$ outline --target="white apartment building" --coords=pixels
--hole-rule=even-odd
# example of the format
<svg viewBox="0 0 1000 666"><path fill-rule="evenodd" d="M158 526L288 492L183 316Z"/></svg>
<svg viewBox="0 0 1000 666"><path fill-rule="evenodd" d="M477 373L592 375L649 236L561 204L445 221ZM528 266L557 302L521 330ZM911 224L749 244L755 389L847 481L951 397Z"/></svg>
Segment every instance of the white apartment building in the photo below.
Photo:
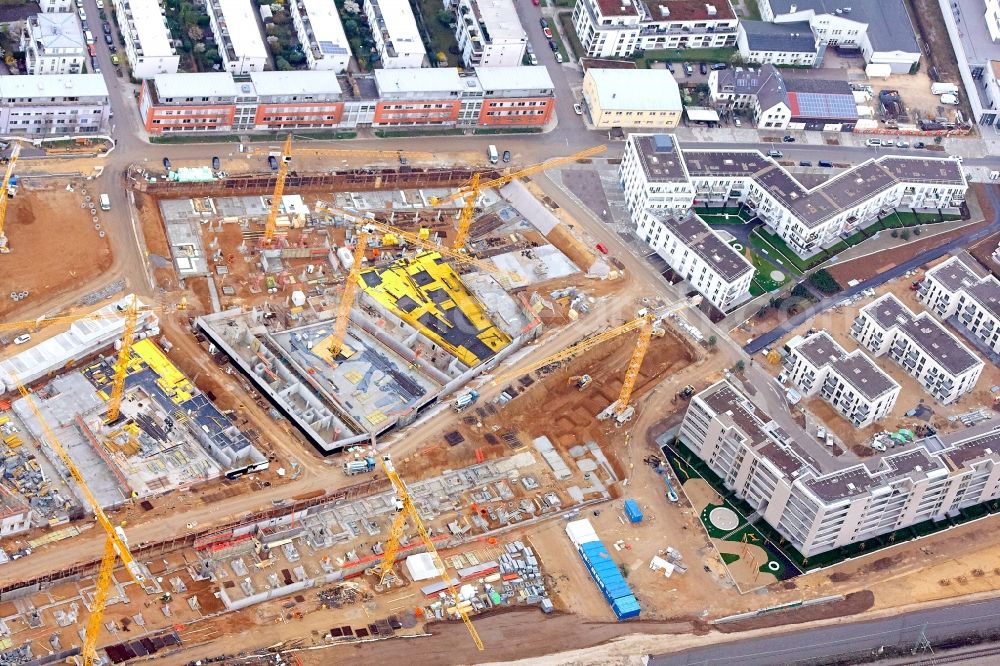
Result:
<svg viewBox="0 0 1000 666"><path fill-rule="evenodd" d="M172 38L161 7L158 0L115 0L115 10L114 14L124 45L124 51L134 77L141 80L150 79L159 74L175 74L179 67L179 56L173 46Z"/></svg>
<svg viewBox="0 0 1000 666"><path fill-rule="evenodd" d="M646 209L666 210L681 213L691 208L694 201L694 190L678 145L671 134L630 134L627 138L620 170L620 180L624 189L627 207L634 222L638 220Z"/></svg>
<svg viewBox="0 0 1000 666"><path fill-rule="evenodd" d="M206 6L213 34L216 40L225 70L236 75L241 75L263 71L268 61L268 51L258 27L256 12L256 5L249 0L207 0ZM330 0L331 7L334 0Z"/></svg>
<svg viewBox="0 0 1000 666"><path fill-rule="evenodd" d="M668 211L647 209L638 218L637 235L662 257L676 274L686 280L701 294L721 311L726 311L748 299L750 295L749 290L755 270L752 264L724 240L693 212L679 217Z"/></svg>
<svg viewBox="0 0 1000 666"><path fill-rule="evenodd" d="M888 294L861 308L850 329L851 335L877 356L888 355L923 386L935 399L944 404L950 404L974 389L985 365L978 357L926 312L916 316L892 294Z"/></svg>
<svg viewBox="0 0 1000 666"><path fill-rule="evenodd" d="M923 522L942 520L958 511L1000 497L1000 426L990 423L921 440L903 452L880 456L866 465L843 467L831 456L819 458L807 455L800 446L751 400L728 382L717 382L692 398L679 431L679 442L703 459L736 495L751 506L800 553L807 558Z"/></svg>
<svg viewBox="0 0 1000 666"><path fill-rule="evenodd" d="M96 134L106 127L110 111L109 92L101 74L75 74L71 75L42 75L0 76L0 134L17 134L33 136L83 134Z"/></svg>
<svg viewBox="0 0 1000 666"><path fill-rule="evenodd" d="M573 15L574 28L587 55L591 57L628 57L638 50L729 47L736 44L738 20L728 0L581 0L575 4Z"/></svg>
<svg viewBox="0 0 1000 666"><path fill-rule="evenodd" d="M364 0L364 10L371 28L382 68L387 69L418 68L423 66L427 54L411 6L407 0Z"/></svg>
<svg viewBox="0 0 1000 666"><path fill-rule="evenodd" d="M805 396L819 395L828 402L856 428L864 428L889 415L894 407L901 389L900 385L878 367L859 349L849 354L825 331L820 331L804 338L797 338L788 343L789 353L785 360L784 376Z"/></svg>
<svg viewBox="0 0 1000 666"><path fill-rule="evenodd" d="M796 252L804 257L815 254L825 246L838 242L842 235L872 223L893 209L946 209L960 206L964 201L967 184L960 162L953 158L885 156L862 163L811 189L805 187L782 167L757 151L725 150L680 150L670 135L632 134L627 138L620 174L627 206L634 221L645 208L663 208L682 212L693 206L717 206L745 204Z"/></svg>
<svg viewBox="0 0 1000 666"><path fill-rule="evenodd" d="M802 66L815 66L819 53L819 44L808 23L774 23L755 21L741 21L738 29L737 44L740 55L745 63Z"/></svg>
<svg viewBox="0 0 1000 666"><path fill-rule="evenodd" d="M75 13L52 13L50 14L37 14L27 19L20 39L20 50L24 52L27 74L76 74L81 72L88 56L88 52L81 25Z"/></svg>
<svg viewBox="0 0 1000 666"><path fill-rule="evenodd" d="M75 13L76 8L73 0L39 0L38 5L42 12L47 14L56 13Z"/></svg>
<svg viewBox="0 0 1000 666"><path fill-rule="evenodd" d="M456 24L456 38L464 66L470 68L477 66L521 66L526 49L527 36L519 20L513 0L460 0L457 5Z"/></svg>
<svg viewBox="0 0 1000 666"><path fill-rule="evenodd" d="M908 73L920 60L921 52L912 23L903 0L853 0L848 4L840 0L759 0L761 18L765 21L779 23L808 23L820 44L832 47L850 47L860 49L867 63L890 64L894 73Z"/></svg>
<svg viewBox="0 0 1000 666"><path fill-rule="evenodd" d="M928 271L917 292L919 300L929 309L942 318L952 322L961 330L995 353L1000 353L1000 280L981 267L974 258L966 254L951 258Z"/></svg>
<svg viewBox="0 0 1000 666"><path fill-rule="evenodd" d="M299 41L305 53L309 69L340 73L346 71L352 54L351 49L336 6L333 0L293 0L289 3L293 24ZM257 69L250 71L262 71Z"/></svg>

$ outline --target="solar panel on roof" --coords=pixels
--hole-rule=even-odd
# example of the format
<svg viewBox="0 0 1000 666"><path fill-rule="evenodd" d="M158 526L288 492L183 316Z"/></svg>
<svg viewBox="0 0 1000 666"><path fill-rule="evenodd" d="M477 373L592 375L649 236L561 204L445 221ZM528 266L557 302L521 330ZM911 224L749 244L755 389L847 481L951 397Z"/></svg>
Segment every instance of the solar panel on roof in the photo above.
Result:
<svg viewBox="0 0 1000 666"><path fill-rule="evenodd" d="M337 55L348 54L349 52L346 48L329 41L320 41L318 42L320 50L323 54L332 55Z"/></svg>
<svg viewBox="0 0 1000 666"><path fill-rule="evenodd" d="M852 96L815 93L793 92L788 94L793 117L831 118L844 119L857 119L857 106Z"/></svg>

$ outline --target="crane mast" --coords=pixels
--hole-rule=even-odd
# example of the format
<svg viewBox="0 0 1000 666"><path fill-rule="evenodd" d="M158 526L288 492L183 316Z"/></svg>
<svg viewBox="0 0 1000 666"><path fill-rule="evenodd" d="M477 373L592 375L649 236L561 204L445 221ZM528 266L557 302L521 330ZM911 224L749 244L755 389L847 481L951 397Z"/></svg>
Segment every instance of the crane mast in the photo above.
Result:
<svg viewBox="0 0 1000 666"><path fill-rule="evenodd" d="M6 217L9 199L9 189L11 180L13 176L13 172L21 150L21 144L17 143L12 150L7 168L2 184L2 191L0 191L0 253L5 254L10 252L6 235L5 230Z"/></svg>
<svg viewBox="0 0 1000 666"><path fill-rule="evenodd" d="M134 294L125 311L125 322L124 331L118 356L114 368L114 373L107 417L107 421L111 423L117 420L120 414L120 409L125 387L125 381L131 356L131 349L133 344L138 315L137 299Z"/></svg>
<svg viewBox="0 0 1000 666"><path fill-rule="evenodd" d="M345 284L337 310L333 334L329 344L330 359L331 363L342 350L350 319L350 311L353 305L365 250L368 243L368 233L360 232L356 238L356 245L352 256L353 262Z"/></svg>
<svg viewBox="0 0 1000 666"><path fill-rule="evenodd" d="M264 244L270 245L273 241L276 230L277 218L280 212L281 201L292 155L292 135L288 134L283 146L280 158L277 177L265 228Z"/></svg>

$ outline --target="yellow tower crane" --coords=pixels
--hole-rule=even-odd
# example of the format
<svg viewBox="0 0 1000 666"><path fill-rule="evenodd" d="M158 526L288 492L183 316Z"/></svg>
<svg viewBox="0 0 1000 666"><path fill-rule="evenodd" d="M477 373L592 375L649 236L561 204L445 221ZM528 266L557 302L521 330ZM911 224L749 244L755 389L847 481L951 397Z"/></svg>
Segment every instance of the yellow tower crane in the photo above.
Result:
<svg viewBox="0 0 1000 666"><path fill-rule="evenodd" d="M114 373L107 415L107 423L113 423L119 418L122 398L124 394L125 383L138 317L138 306L137 297L133 295L124 312L125 318L125 325L120 348L114 368Z"/></svg>
<svg viewBox="0 0 1000 666"><path fill-rule="evenodd" d="M455 604L455 612L461 617L478 649L484 651L484 645L467 612L461 607L458 592L447 574L447 570L418 512L406 485L396 471L389 455L381 457L382 467L390 481L396 494L396 508L397 512L392 524L389 538L383 549L383 555L380 563L366 572L380 577L380 585L386 585L393 576L393 570L400 547L400 542L405 530L407 518L411 521L418 533L428 553L432 556L435 567L440 572L440 576Z"/></svg>
<svg viewBox="0 0 1000 666"><path fill-rule="evenodd" d="M475 203L481 190L501 187L511 181L601 153L607 148L604 144L583 150L572 155L554 158L505 175L494 179L483 181L478 172L474 174L469 184L444 197L431 199L430 203L436 206L463 198L464 204L459 216L456 234L452 247L456 249L463 249L474 217Z"/></svg>
<svg viewBox="0 0 1000 666"><path fill-rule="evenodd" d="M359 277L365 252L369 238L368 234L360 231L355 238L356 243L352 257L353 261L337 309L335 317L334 330L327 348L329 352L331 363L338 356L342 349L350 319L350 312L358 285Z"/></svg>
<svg viewBox="0 0 1000 666"><path fill-rule="evenodd" d="M67 468L68 472L78 485L85 500L94 513L97 523L106 533L105 545L98 574L90 616L86 626L83 653L83 666L92 666L101 663L96 651L103 616L116 560L120 558L132 579L148 593L156 592L155 587L150 588L146 586L147 575L142 566L136 562L129 549L126 537L121 527L113 525L87 484L82 474L68 454L48 424L27 388L15 377L19 391L24 398L42 429L44 440L57 454Z"/></svg>
<svg viewBox="0 0 1000 666"><path fill-rule="evenodd" d="M10 183L17 160L21 150L21 143L16 143L13 148L9 160L7 168L2 184L2 190L0 190L0 253L5 254L10 252L8 245L8 241L5 232L5 226L7 210L9 198L9 191Z"/></svg>
<svg viewBox="0 0 1000 666"><path fill-rule="evenodd" d="M265 230L264 243L269 246L272 242L275 234L277 218L280 212L281 201L292 157L292 135L288 134L284 143L280 156L278 168L278 173L272 197L271 205L266 222Z"/></svg>

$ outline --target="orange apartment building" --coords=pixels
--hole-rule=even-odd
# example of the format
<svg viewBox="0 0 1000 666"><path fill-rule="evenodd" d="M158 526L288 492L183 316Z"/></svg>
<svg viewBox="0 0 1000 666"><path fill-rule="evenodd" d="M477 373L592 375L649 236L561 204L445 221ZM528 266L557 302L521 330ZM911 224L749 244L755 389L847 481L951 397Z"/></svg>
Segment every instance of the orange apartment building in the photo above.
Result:
<svg viewBox="0 0 1000 666"><path fill-rule="evenodd" d="M462 127L545 126L553 117L555 101L553 85L545 67L481 67L466 75L452 68L379 70L368 76L338 77L322 71L256 72L240 78L228 73L162 74L143 82L138 103L145 130L152 135L182 132L237 132L296 129L336 129L420 126Z"/></svg>

